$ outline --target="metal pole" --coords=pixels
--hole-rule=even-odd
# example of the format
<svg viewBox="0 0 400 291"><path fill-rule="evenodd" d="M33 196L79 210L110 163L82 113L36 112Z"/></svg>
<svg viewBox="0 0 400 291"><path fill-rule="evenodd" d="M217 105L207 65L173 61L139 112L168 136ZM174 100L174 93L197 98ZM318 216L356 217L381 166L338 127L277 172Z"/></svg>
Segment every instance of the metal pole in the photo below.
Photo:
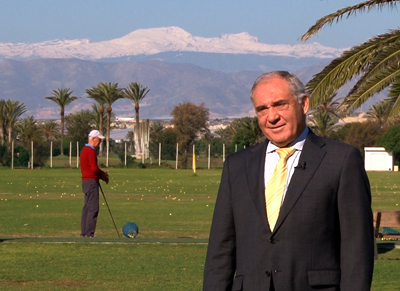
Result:
<svg viewBox="0 0 400 291"><path fill-rule="evenodd" d="M225 160L225 144L223 144L223 163Z"/></svg>
<svg viewBox="0 0 400 291"><path fill-rule="evenodd" d="M52 157L53 159L52 152L52 146L53 144L51 140L50 145L50 168L52 168Z"/></svg>
<svg viewBox="0 0 400 291"><path fill-rule="evenodd" d="M125 149L124 164L126 168L127 162L127 145L125 141Z"/></svg>
<svg viewBox="0 0 400 291"><path fill-rule="evenodd" d="M14 159L14 140L12 140L12 144L11 155L11 169L13 169Z"/></svg>
<svg viewBox="0 0 400 291"><path fill-rule="evenodd" d="M31 169L33 169L33 141L31 141Z"/></svg>
<svg viewBox="0 0 400 291"><path fill-rule="evenodd" d="M208 169L210 169L210 143L208 146Z"/></svg>
<svg viewBox="0 0 400 291"><path fill-rule="evenodd" d="M193 156L192 163L193 173L196 174L196 159L195 148L195 144L193 144Z"/></svg>
<svg viewBox="0 0 400 291"><path fill-rule="evenodd" d="M106 166L108 169L109 163L109 142L107 139L107 147L106 162Z"/></svg>
<svg viewBox="0 0 400 291"><path fill-rule="evenodd" d="M77 168L79 168L79 141L77 141L77 158L76 162L77 164Z"/></svg>
<svg viewBox="0 0 400 291"><path fill-rule="evenodd" d="M71 168L72 163L71 158L72 160L72 142L70 142L69 151L69 167Z"/></svg>
<svg viewBox="0 0 400 291"><path fill-rule="evenodd" d="M177 142L176 149L176 170L178 167L178 144Z"/></svg>
<svg viewBox="0 0 400 291"><path fill-rule="evenodd" d="M161 143L159 143L159 153L158 164L160 167L161 163Z"/></svg>
<svg viewBox="0 0 400 291"><path fill-rule="evenodd" d="M101 186L100 181L99 183L99 187L102 193L103 197L108 209L110 215L114 225L116 231L118 235L119 238L120 236L120 235L116 225L110 209L106 199L105 195Z"/></svg>

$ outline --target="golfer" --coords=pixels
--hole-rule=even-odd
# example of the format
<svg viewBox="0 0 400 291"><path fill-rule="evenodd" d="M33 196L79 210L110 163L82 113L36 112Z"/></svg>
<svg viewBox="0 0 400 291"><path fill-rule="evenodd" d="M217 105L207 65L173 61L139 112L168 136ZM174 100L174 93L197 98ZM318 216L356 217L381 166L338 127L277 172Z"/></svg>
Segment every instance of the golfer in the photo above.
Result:
<svg viewBox="0 0 400 291"><path fill-rule="evenodd" d="M101 170L98 166L96 149L104 138L98 130L92 130L88 136L88 142L81 151L80 159L82 178L82 189L85 195L81 219L81 237L94 237L99 209L99 178L108 184L109 178L108 173Z"/></svg>

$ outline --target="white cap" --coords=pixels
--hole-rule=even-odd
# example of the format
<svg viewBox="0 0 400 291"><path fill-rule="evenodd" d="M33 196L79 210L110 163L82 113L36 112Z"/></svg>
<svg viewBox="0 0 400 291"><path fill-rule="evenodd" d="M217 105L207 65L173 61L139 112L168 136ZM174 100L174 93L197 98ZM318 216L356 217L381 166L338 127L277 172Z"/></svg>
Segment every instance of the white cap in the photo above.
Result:
<svg viewBox="0 0 400 291"><path fill-rule="evenodd" d="M98 130L93 130L89 133L89 137L100 137L98 138L103 139L106 138L102 135L101 134Z"/></svg>

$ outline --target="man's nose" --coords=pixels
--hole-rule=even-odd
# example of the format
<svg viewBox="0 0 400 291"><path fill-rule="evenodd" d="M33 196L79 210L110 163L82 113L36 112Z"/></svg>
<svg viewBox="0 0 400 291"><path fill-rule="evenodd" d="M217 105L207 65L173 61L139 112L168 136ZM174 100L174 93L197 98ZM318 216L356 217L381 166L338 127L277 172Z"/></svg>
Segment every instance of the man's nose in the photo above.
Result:
<svg viewBox="0 0 400 291"><path fill-rule="evenodd" d="M280 117L277 111L274 107L271 107L269 110L268 114L267 119L268 122L272 123L276 122L279 118Z"/></svg>

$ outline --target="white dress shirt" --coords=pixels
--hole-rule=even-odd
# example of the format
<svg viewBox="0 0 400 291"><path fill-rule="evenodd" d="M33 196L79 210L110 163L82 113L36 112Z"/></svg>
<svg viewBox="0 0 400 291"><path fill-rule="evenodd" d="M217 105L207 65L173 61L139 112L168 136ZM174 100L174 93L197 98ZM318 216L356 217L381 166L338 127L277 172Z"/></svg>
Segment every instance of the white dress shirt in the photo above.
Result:
<svg viewBox="0 0 400 291"><path fill-rule="evenodd" d="M287 179L283 200L285 199L286 191L296 166L298 166L299 160L304 143L308 135L309 131L308 127L306 127L297 139L286 147L291 147L296 149L293 155L288 158L287 163L288 174ZM266 154L264 172L264 182L265 188L269 179L273 172L279 160L279 156L275 149L279 148L271 142L269 142L267 146L267 150Z"/></svg>

